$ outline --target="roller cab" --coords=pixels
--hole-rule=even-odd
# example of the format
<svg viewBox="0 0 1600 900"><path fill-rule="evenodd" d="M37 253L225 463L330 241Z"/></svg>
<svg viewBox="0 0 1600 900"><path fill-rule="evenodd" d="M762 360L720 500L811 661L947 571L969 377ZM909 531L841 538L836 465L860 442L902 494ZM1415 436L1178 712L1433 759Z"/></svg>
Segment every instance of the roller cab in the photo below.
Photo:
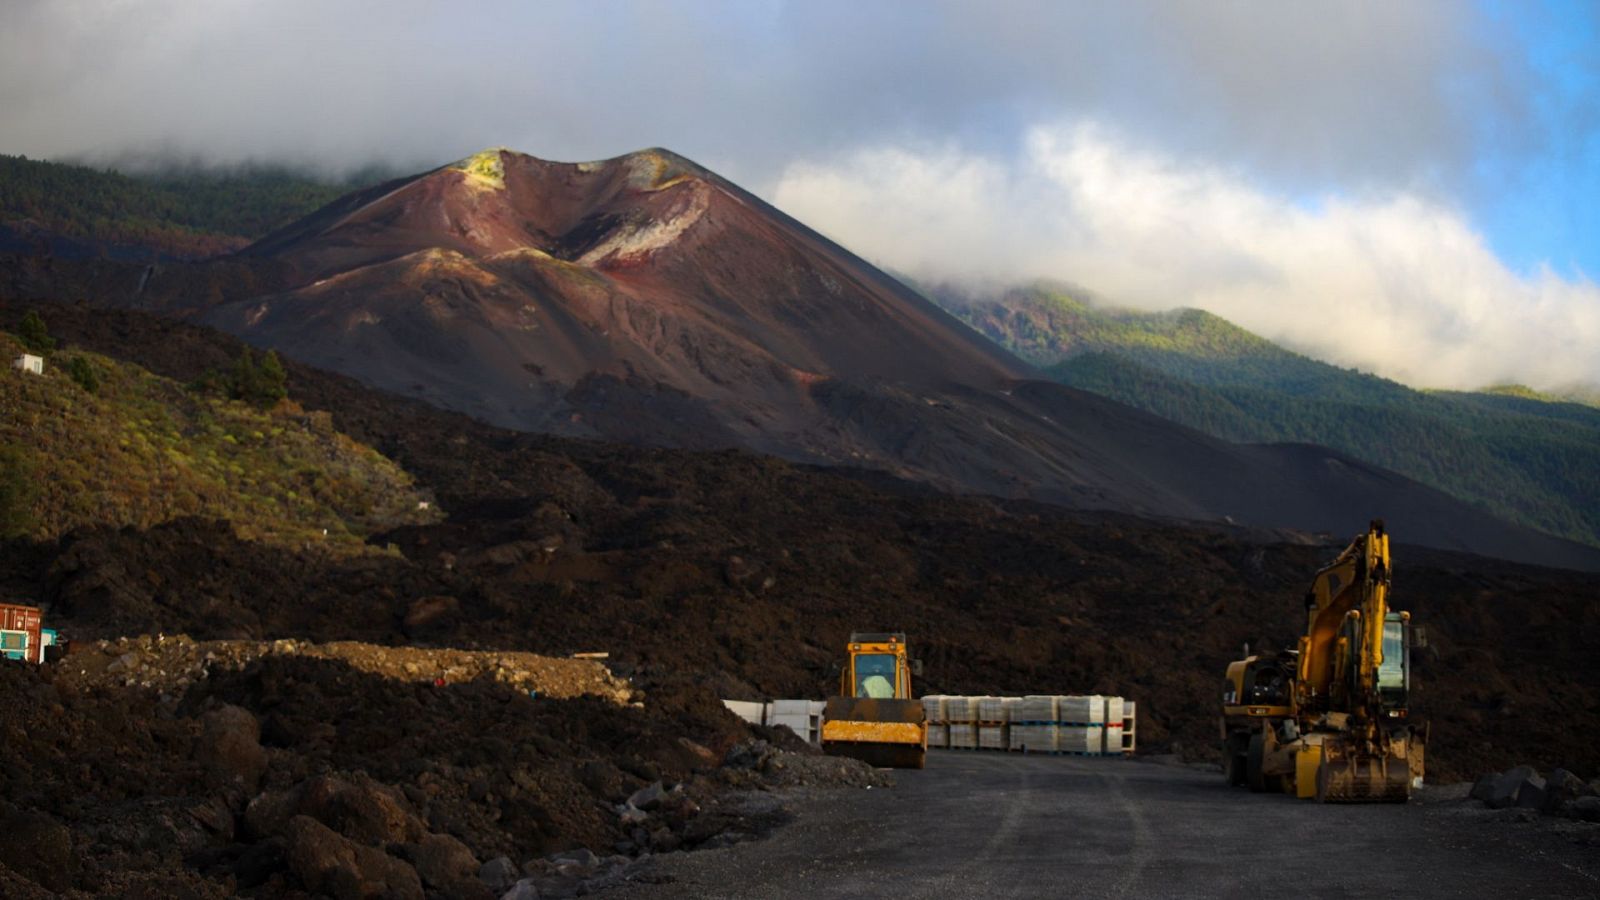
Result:
<svg viewBox="0 0 1600 900"><path fill-rule="evenodd" d="M847 659L841 668L840 693L826 702L821 734L823 752L858 759L878 767L923 768L926 759L927 727L923 705L912 696L911 677L917 662L908 658L904 633L852 633L847 649Z"/></svg>

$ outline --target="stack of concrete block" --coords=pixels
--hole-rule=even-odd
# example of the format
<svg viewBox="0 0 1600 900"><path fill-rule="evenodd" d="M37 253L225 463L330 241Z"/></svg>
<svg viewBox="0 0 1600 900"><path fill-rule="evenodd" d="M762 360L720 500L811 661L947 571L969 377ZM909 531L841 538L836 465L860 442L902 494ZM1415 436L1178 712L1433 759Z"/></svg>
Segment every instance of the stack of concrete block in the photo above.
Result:
<svg viewBox="0 0 1600 900"><path fill-rule="evenodd" d="M1002 723L997 724L983 724L979 726L978 737L978 745L980 749L995 750L1006 750L1008 746L1010 725Z"/></svg>
<svg viewBox="0 0 1600 900"><path fill-rule="evenodd" d="M1098 695L1074 695L1061 698L1058 721L1065 724L1080 725L1103 725L1107 722L1106 713L1105 697Z"/></svg>
<svg viewBox="0 0 1600 900"><path fill-rule="evenodd" d="M996 696L977 697L977 721L984 723L996 723L1005 722L1004 698Z"/></svg>
<svg viewBox="0 0 1600 900"><path fill-rule="evenodd" d="M1028 752L1055 752L1058 738L1057 734L1059 726L1054 723L1033 722L1025 724L1011 724L1009 737L1010 749Z"/></svg>
<svg viewBox="0 0 1600 900"><path fill-rule="evenodd" d="M1063 753L1082 755L1099 755L1103 753L1104 727L1097 725L1058 725L1057 744L1056 749Z"/></svg>
<svg viewBox="0 0 1600 900"><path fill-rule="evenodd" d="M977 721L977 697L949 696L945 698L946 721L950 723L972 723Z"/></svg>
<svg viewBox="0 0 1600 900"><path fill-rule="evenodd" d="M1121 755L1124 742L1123 735L1125 701L1119 696L1106 696L1104 700L1104 729L1103 744L1100 751L1106 755Z"/></svg>
<svg viewBox="0 0 1600 900"><path fill-rule="evenodd" d="M1021 698L988 696L980 698L978 715L980 720L979 745L980 749L1001 750L1011 749L1012 744L1012 722Z"/></svg>
<svg viewBox="0 0 1600 900"><path fill-rule="evenodd" d="M978 726L970 722L952 722L948 725L949 737L949 748L954 749L976 749L978 738Z"/></svg>
<svg viewBox="0 0 1600 900"><path fill-rule="evenodd" d="M1059 752L1083 755L1103 753L1104 729L1104 707L1103 698L1097 695L1069 695L1059 698L1059 724L1056 748Z"/></svg>
<svg viewBox="0 0 1600 900"><path fill-rule="evenodd" d="M1021 697L928 695L921 699L928 726L929 747L1073 753L1087 755L1116 755L1133 752L1135 745L1135 703L1120 697L1097 695L1029 695ZM799 710L788 706L801 701L778 701L767 705L766 724L789 724L800 734L799 728L785 719L798 716ZM749 717L748 704L728 703L729 708ZM820 712L821 704L815 703L810 713Z"/></svg>
<svg viewBox="0 0 1600 900"><path fill-rule="evenodd" d="M1059 698L1051 695L1028 695L1020 698L1013 708L1013 722L1030 723L1058 723Z"/></svg>

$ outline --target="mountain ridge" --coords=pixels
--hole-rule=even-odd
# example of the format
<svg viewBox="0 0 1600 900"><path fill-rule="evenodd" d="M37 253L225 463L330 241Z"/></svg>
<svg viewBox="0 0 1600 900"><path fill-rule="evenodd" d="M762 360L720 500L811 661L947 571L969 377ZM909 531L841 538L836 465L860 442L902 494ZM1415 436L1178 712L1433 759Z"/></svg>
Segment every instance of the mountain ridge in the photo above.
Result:
<svg viewBox="0 0 1600 900"><path fill-rule="evenodd" d="M1323 363L1281 347L1212 314L1190 309L1150 313L1102 308L1046 285L979 299L948 291L931 294L984 335L1016 350L1059 382L1090 390L1228 440L1247 442L1308 442L1335 448L1420 480L1520 522L1594 545L1600 540L1600 410L1520 393L1418 391L1376 376Z"/></svg>
<svg viewBox="0 0 1600 900"><path fill-rule="evenodd" d="M1514 526L1334 452L1232 444L1103 398L1041 380L1037 371L901 283L720 176L670 153L644 151L593 163L557 163L500 149L347 195L222 261L131 270L101 263L77 268L23 260L7 278L15 296L49 296L65 284L100 303L151 310L221 328L262 347L499 425L574 437L704 449L739 447L807 463L877 469L950 491L1043 500L1079 508L1196 520L1240 519L1262 525L1341 531L1379 511L1418 542L1583 569L1600 565L1598 552Z"/></svg>

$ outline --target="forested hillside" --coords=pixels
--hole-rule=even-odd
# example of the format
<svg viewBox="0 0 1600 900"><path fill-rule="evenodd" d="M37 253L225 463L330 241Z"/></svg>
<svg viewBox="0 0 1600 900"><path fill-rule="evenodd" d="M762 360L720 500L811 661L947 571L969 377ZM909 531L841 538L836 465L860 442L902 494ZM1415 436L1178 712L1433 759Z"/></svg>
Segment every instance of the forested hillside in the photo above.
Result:
<svg viewBox="0 0 1600 900"><path fill-rule="evenodd" d="M23 245L67 237L78 252L127 253L136 249L163 256L195 258L231 251L277 227L311 211L354 188L379 180L382 173L368 172L348 179L322 180L280 168L256 167L227 171L173 170L162 174L134 175L0 154L0 239Z"/></svg>
<svg viewBox="0 0 1600 900"><path fill-rule="evenodd" d="M1375 376L1325 364L1287 350L1211 314L1191 309L1152 313L1100 309L1057 289L1039 287L1009 292L993 303L946 296L935 297L979 331L1043 368L1051 377L1231 440L1251 442L1308 442L1334 447L1481 504L1512 519L1569 538L1600 545L1600 409L1506 385L1482 393L1418 391Z"/></svg>

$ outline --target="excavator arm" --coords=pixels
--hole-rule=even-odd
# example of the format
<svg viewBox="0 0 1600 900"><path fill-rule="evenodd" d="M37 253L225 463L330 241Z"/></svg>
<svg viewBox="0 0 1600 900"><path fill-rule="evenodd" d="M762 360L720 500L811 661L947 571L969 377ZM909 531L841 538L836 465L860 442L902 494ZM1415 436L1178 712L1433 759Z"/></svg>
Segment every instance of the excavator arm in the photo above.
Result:
<svg viewBox="0 0 1600 900"><path fill-rule="evenodd" d="M1371 522L1368 531L1351 542L1334 562L1317 572L1307 596L1307 630L1300 639L1296 694L1297 708L1303 713L1317 713L1360 706L1377 695L1377 673L1382 663L1384 624L1387 618L1390 577L1389 539L1381 519Z"/></svg>
<svg viewBox="0 0 1600 900"><path fill-rule="evenodd" d="M1409 722L1409 614L1389 610L1391 568L1388 536L1382 520L1375 520L1328 565L1316 572L1306 598L1307 625L1293 657L1294 682L1288 707L1257 704L1236 696L1270 672L1274 661L1253 657L1230 665L1224 698L1222 730L1230 782L1249 784L1254 790L1283 790L1324 801L1404 801L1423 774L1426 733Z"/></svg>

